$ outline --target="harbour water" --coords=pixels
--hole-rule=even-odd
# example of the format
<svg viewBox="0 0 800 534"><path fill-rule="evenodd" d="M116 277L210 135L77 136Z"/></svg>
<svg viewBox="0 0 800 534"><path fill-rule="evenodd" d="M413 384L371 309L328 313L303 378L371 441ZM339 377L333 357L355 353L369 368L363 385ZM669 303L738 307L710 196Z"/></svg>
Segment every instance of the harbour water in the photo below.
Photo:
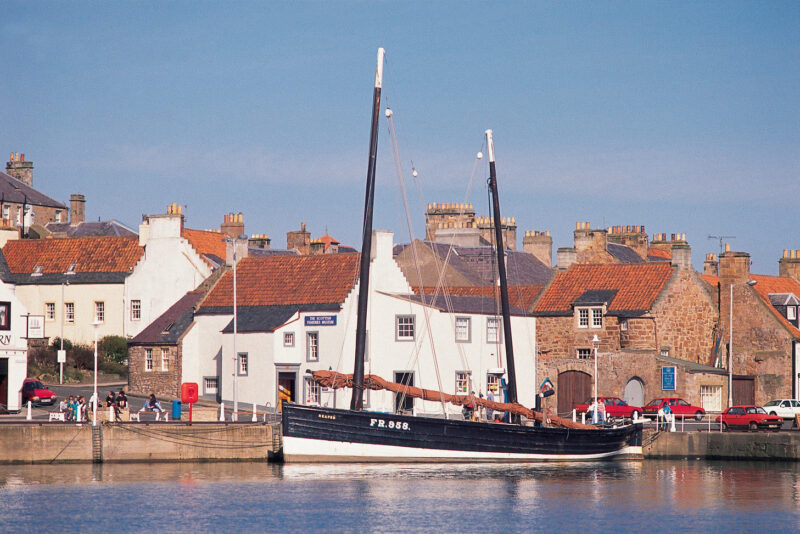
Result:
<svg viewBox="0 0 800 534"><path fill-rule="evenodd" d="M0 466L0 524L3 532L305 532L584 532L768 532L800 532L800 465L792 463L765 463L678 461L646 461L587 464L471 465L283 465L252 463L50 465Z"/></svg>

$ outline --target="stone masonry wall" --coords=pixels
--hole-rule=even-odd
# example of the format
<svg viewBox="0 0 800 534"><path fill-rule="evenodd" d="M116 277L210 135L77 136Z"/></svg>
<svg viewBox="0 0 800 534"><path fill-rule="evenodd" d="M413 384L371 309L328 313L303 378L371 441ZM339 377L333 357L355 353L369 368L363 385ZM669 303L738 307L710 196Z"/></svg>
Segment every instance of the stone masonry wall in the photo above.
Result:
<svg viewBox="0 0 800 534"><path fill-rule="evenodd" d="M155 393L158 398L179 398L182 363L182 345L173 345L131 346L129 350L129 388L131 392L141 394ZM151 348L153 352L153 371L145 371L145 348ZM169 371L162 371L162 347L169 349Z"/></svg>

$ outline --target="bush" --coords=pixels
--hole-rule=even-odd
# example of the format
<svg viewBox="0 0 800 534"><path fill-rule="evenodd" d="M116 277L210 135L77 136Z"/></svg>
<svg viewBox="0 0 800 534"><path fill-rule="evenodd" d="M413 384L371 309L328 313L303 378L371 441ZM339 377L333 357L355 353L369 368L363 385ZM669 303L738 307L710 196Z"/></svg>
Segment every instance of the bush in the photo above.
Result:
<svg viewBox="0 0 800 534"><path fill-rule="evenodd" d="M98 343L98 351L103 355L103 359L109 362L114 362L121 364L127 360L128 356L127 339L120 336L104 336Z"/></svg>
<svg viewBox="0 0 800 534"><path fill-rule="evenodd" d="M49 346L49 349L55 353L55 352L61 348L61 339L58 337L52 339L52 341ZM65 338L63 344L64 350L70 351L73 346L72 342L68 339Z"/></svg>

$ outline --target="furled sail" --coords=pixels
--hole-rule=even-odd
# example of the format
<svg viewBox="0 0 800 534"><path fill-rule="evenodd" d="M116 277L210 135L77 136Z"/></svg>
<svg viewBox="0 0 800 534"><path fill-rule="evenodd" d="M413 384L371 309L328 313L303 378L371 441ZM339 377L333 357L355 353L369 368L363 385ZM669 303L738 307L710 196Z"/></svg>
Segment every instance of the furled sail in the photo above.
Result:
<svg viewBox="0 0 800 534"><path fill-rule="evenodd" d="M446 402L460 406L466 405L481 406L499 412L508 412L522 416L530 420L534 420L544 425L571 428L595 429L598 427L583 424L567 419L552 415L547 415L527 408L518 403L503 403L491 401L472 395L453 395L434 390L426 389L388 381L376 375L370 375L364 376L364 388L374 390L386 390L412 397L435 402ZM309 371L314 381L325 387L334 389L353 388L353 375L340 373L329 370Z"/></svg>

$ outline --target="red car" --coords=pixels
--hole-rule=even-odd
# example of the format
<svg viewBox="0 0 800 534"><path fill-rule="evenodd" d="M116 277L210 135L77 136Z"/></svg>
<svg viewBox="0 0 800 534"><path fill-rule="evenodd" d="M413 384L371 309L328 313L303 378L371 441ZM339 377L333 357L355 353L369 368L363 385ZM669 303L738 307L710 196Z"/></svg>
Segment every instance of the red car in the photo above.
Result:
<svg viewBox="0 0 800 534"><path fill-rule="evenodd" d="M750 405L728 407L721 415L716 418L716 422L721 422L723 430L727 430L730 427L742 427L747 428L751 431L756 431L759 429L771 429L777 432L783 426L783 418L767 414L765 410L761 407Z"/></svg>
<svg viewBox="0 0 800 534"><path fill-rule="evenodd" d="M599 397L599 401L605 406L606 417L620 417L633 418L635 413L637 418L641 416L643 412L641 407L632 406L628 405L625 401L617 397ZM589 412L590 407L593 402L593 398L589 398L586 402L575 406L577 413Z"/></svg>
<svg viewBox="0 0 800 534"><path fill-rule="evenodd" d="M694 416L699 421L705 416L705 410L700 407L691 405L681 398L658 398L649 402L643 409L645 415L656 416L660 410L669 405L670 410L673 415L688 416Z"/></svg>
<svg viewBox="0 0 800 534"><path fill-rule="evenodd" d="M54 392L48 389L38 380L38 379L28 378L23 381L22 392L22 403L26 405L29 400L33 405L48 404L52 405L56 402L57 396Z"/></svg>

